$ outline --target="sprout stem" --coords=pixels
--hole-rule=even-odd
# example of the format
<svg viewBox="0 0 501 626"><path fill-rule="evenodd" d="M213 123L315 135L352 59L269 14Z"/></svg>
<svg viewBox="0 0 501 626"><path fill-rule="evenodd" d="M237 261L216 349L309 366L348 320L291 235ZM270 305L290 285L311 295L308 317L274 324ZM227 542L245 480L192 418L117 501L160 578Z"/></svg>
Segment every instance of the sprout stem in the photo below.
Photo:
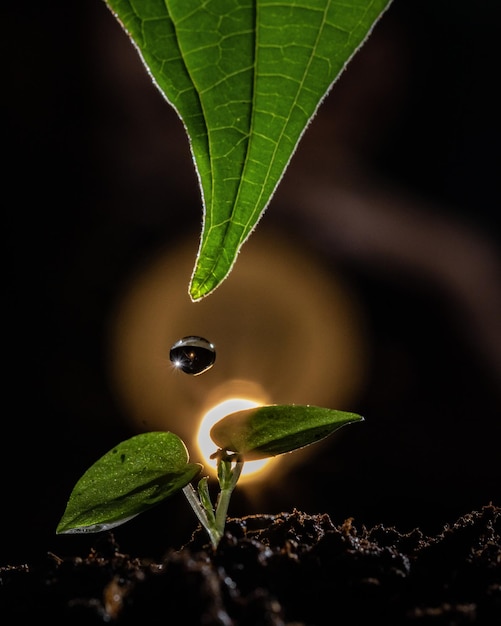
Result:
<svg viewBox="0 0 501 626"><path fill-rule="evenodd" d="M182 489L189 503L194 511L200 522L207 532L215 550L220 540L222 535L211 521L208 516L204 508L200 502L197 492L191 483L189 483Z"/></svg>
<svg viewBox="0 0 501 626"><path fill-rule="evenodd" d="M217 499L215 515L211 505L207 485L206 478L200 481L198 493L190 482L182 490L200 522L207 532L214 549L216 549L224 533L228 509L231 496L241 474L243 466L243 461L236 456L226 460L219 456L218 461L218 478L220 489Z"/></svg>
<svg viewBox="0 0 501 626"><path fill-rule="evenodd" d="M231 496L240 476L243 466L243 461L239 460L233 462L220 459L218 462L220 466L218 470L218 474L221 490L217 500L216 511L216 527L221 536L223 536L227 515L228 508Z"/></svg>

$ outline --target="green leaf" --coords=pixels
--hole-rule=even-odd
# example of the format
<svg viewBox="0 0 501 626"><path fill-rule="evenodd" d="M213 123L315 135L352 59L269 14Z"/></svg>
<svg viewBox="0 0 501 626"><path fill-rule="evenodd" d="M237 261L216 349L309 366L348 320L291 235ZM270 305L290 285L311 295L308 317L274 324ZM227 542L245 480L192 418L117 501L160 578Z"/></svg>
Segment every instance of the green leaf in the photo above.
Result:
<svg viewBox="0 0 501 626"><path fill-rule="evenodd" d="M210 431L210 435L215 444L225 451L239 454L247 461L266 458L293 451L319 441L343 426L358 421L363 421L363 417L357 414L308 405L272 405L238 411L228 415L214 425Z"/></svg>
<svg viewBox="0 0 501 626"><path fill-rule="evenodd" d="M107 530L124 523L144 511L156 505L185 486L201 472L202 468L201 464L189 464L186 446L178 436L169 432L151 432L137 435L121 443L108 452L89 468L76 484L70 496L64 513L56 529L56 534L95 532Z"/></svg>
<svg viewBox="0 0 501 626"><path fill-rule="evenodd" d="M204 0L105 0L136 46L155 83L183 120L189 139L202 190L204 218L198 257L190 284L190 297L196 301L212 292L228 275L239 251L264 212L306 127L329 89L392 0Z"/></svg>

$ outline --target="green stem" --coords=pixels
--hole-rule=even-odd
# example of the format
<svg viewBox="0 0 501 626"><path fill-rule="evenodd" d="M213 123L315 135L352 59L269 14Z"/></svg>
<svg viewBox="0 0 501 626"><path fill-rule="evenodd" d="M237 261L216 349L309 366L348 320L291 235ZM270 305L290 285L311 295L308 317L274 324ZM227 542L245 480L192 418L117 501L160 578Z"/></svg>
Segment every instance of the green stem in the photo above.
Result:
<svg viewBox="0 0 501 626"><path fill-rule="evenodd" d="M243 461L239 460L235 462L223 460L219 458L218 463L218 477L221 489L217 500L216 509L216 528L221 537L223 536L227 517L228 508L232 493L239 479L243 466Z"/></svg>
<svg viewBox="0 0 501 626"><path fill-rule="evenodd" d="M211 505L206 482L200 482L198 493L190 482L182 490L200 522L207 532L211 541L213 548L216 549L220 541L223 536L227 517L227 513L232 493L239 479L243 466L243 461L239 458L235 456L230 459L224 459L219 455L217 463L218 478L220 489L217 499L215 515Z"/></svg>
<svg viewBox="0 0 501 626"><path fill-rule="evenodd" d="M200 522L207 532L214 549L216 548L223 534L219 532L217 528L217 524L212 523L200 501L197 492L190 482L182 489L189 503L194 511Z"/></svg>

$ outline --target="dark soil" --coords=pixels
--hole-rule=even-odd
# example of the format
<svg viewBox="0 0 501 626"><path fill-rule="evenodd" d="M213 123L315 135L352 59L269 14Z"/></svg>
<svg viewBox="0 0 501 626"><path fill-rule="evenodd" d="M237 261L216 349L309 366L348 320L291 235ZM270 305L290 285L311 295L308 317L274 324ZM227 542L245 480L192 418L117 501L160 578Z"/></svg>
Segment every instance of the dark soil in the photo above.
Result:
<svg viewBox="0 0 501 626"><path fill-rule="evenodd" d="M46 619L49 624L86 624L149 625L175 623L217 626L308 626L330 624L338 626L360 624L459 626L465 624L497 626L501 623L501 508L491 504L467 514L435 536L425 536L418 528L406 534L380 524L371 528L357 527L350 518L337 527L327 515L309 515L296 511L266 516L252 516L228 520L226 535L214 553L204 532L199 528L183 549L170 551L158 562L122 553L112 533L100 535L89 555L62 559L51 552L42 563L0 567L0 614L4 624L39 623Z"/></svg>

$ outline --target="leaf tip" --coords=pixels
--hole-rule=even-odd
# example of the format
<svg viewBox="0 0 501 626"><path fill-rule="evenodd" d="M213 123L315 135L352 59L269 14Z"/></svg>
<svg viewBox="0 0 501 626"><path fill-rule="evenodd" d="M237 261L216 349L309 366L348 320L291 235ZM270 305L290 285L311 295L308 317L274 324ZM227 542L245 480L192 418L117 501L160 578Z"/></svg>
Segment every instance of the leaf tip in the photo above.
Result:
<svg viewBox="0 0 501 626"><path fill-rule="evenodd" d="M189 294L191 301L195 303L200 301L204 298L210 294L216 289L220 282L210 282L206 280L201 280L194 274L189 286Z"/></svg>

